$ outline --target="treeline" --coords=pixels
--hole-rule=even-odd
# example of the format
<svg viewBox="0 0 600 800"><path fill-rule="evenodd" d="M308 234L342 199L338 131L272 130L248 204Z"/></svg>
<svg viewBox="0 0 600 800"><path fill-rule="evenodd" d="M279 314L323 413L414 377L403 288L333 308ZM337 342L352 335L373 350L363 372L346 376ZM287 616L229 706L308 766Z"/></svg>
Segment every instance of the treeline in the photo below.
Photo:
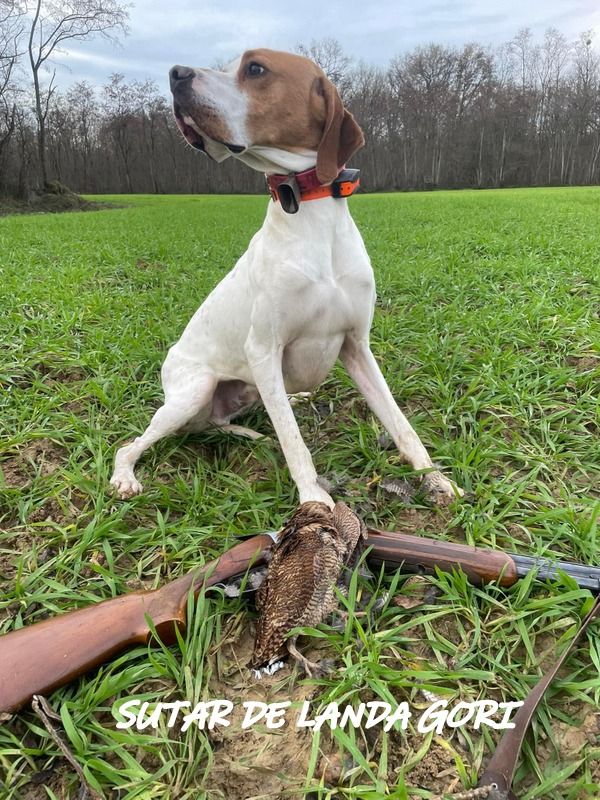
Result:
<svg viewBox="0 0 600 800"><path fill-rule="evenodd" d="M600 183L600 56L588 32L573 43L553 28L537 43L527 29L519 32L512 41L494 50L472 43L459 48L430 44L394 58L385 69L355 61L332 39L297 48L317 60L339 87L345 103L365 130L367 145L351 164L363 168L363 187L368 190L423 189L442 187L488 187ZM155 83L128 80L124 75L112 75L102 88L79 82L66 91L48 91L43 147L48 180L55 179L82 193L149 192L264 192L264 178L239 164L215 165L186 146L173 123L169 99L161 95ZM27 196L39 183L40 141L31 89L17 58L0 75L0 192Z"/></svg>

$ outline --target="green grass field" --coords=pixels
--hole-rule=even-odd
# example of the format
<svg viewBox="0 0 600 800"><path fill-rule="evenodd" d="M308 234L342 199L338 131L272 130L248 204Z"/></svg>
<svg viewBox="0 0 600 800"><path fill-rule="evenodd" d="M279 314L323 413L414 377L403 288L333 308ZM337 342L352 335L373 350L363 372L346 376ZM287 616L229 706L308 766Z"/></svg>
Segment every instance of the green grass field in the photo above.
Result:
<svg viewBox="0 0 600 800"><path fill-rule="evenodd" d="M0 220L1 387L0 492L0 631L5 632L45 617L140 587L154 587L225 551L238 535L276 528L295 507L296 495L275 437L255 443L214 432L162 441L139 462L145 494L123 503L110 496L108 481L115 447L141 432L161 400L159 369L166 351L212 286L230 269L263 219L267 197L136 197L101 198L124 206L99 212L7 217ZM600 460L598 389L600 374L600 188L362 195L350 202L373 262L379 288L372 345L394 393L437 462L472 494L472 501L444 510L406 504L379 485L385 477L410 477L410 472L382 442L380 428L340 367L296 415L319 472L341 486L337 495L360 507L368 524L527 554L546 554L597 564ZM471 587L459 574L428 579L436 594L404 575L395 580L387 607L372 621L351 616L343 632L325 626L305 646L334 657L339 669L327 680L305 681L288 668L257 684L244 666L251 646L251 613L245 600L199 599L187 635L177 647L130 651L48 698L62 718L56 724L92 787L113 798L301 798L434 798L473 786L498 733L467 728L444 735L360 729L268 732L263 728L117 730L115 705L128 696L149 699L312 700L313 713L325 702L353 703L376 698L426 707L422 688L451 700L521 699L572 636L592 597L565 579L551 586L526 579L510 590ZM600 794L600 639L597 626L554 682L532 728L516 780L520 800L597 798ZM76 798L79 779L31 710L5 721L0 728L0 798ZM259 410L245 424L270 434L270 422Z"/></svg>

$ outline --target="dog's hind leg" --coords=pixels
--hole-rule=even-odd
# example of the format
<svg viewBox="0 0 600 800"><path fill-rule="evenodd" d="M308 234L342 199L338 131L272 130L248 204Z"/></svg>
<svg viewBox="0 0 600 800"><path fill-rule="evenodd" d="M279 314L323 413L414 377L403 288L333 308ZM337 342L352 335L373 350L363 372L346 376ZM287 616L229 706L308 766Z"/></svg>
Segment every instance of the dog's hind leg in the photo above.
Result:
<svg viewBox="0 0 600 800"><path fill-rule="evenodd" d="M218 380L211 374L205 374L189 380L185 388L172 390L166 395L164 405L158 409L144 433L129 444L122 447L116 453L113 473L110 482L119 496L123 499L141 493L143 487L136 478L134 471L135 464L143 453L157 441L182 429L192 418L197 417L205 407L207 420L211 412L213 395Z"/></svg>
<svg viewBox="0 0 600 800"><path fill-rule="evenodd" d="M258 440L262 439L268 441L269 437L259 432L241 425L226 423L227 424L218 425L217 427L224 432L252 440Z"/></svg>

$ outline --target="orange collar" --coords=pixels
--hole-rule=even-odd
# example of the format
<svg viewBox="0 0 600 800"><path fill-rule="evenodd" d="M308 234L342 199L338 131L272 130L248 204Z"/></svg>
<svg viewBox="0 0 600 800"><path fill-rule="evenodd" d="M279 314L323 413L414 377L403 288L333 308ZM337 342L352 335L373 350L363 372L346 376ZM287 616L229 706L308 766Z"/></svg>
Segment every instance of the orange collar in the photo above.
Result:
<svg viewBox="0 0 600 800"><path fill-rule="evenodd" d="M316 168L311 169L289 175L267 175L267 184L272 198L275 202L279 201L285 213L294 213L298 211L300 202L328 197L340 198L350 196L358 190L360 183L360 171L352 169L342 169L335 180L330 184L321 184L317 177Z"/></svg>

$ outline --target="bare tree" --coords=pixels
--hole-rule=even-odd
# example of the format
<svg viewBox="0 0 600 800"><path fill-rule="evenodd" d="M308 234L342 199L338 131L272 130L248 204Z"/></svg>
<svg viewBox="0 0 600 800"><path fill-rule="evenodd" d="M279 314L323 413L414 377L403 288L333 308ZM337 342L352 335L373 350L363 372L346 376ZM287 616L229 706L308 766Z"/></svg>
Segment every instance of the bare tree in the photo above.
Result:
<svg viewBox="0 0 600 800"><path fill-rule="evenodd" d="M409 144L411 169L411 180L422 188L440 185L448 147L448 134L450 121L455 114L456 104L455 96L457 53L452 49L439 45L432 44L425 47L421 47L406 56L392 60L389 75L392 93L398 103L400 114L411 132Z"/></svg>
<svg viewBox="0 0 600 800"><path fill-rule="evenodd" d="M162 120L170 114L170 110L164 98L160 95L158 87L154 81L148 80L138 85L138 113L142 121L142 129L145 148L147 154L149 171L153 193L160 193L159 180L157 176L157 170L155 166L159 157L159 139L162 127Z"/></svg>
<svg viewBox="0 0 600 800"><path fill-rule="evenodd" d="M48 176L46 156L46 123L50 104L55 90L53 70L49 83L42 87L41 73L68 42L86 40L99 35L109 39L127 32L128 11L126 6L116 0L63 0L59 2L52 0L34 0L30 2L25 1L30 15L27 48L34 90L35 107L38 135L38 148L41 184L45 187L48 182Z"/></svg>
<svg viewBox="0 0 600 800"><path fill-rule="evenodd" d="M396 142L395 137L400 124L395 105L390 102L389 87L385 70L361 63L352 71L352 92L348 104L350 109L359 119L369 147L363 155L363 165L366 169L375 188L383 188L395 183L398 166L398 158L391 154Z"/></svg>
<svg viewBox="0 0 600 800"><path fill-rule="evenodd" d="M320 40L313 40L309 46L298 44L296 48L296 52L313 60L321 67L327 76L336 86L343 100L346 101L352 86L351 70L353 59L345 53L341 45L336 39L330 37Z"/></svg>
<svg viewBox="0 0 600 800"><path fill-rule="evenodd" d="M13 78L20 54L18 44L22 28L23 8L14 0L0 0L0 175L4 174L4 163L7 150L15 130L17 118L17 98Z"/></svg>
<svg viewBox="0 0 600 800"><path fill-rule="evenodd" d="M4 95L9 85L19 54L18 42L22 29L23 8L14 0L0 0L0 98Z"/></svg>
<svg viewBox="0 0 600 800"><path fill-rule="evenodd" d="M534 69L535 49L532 32L529 28L522 28L508 44L508 49L515 60L520 79L521 89L523 93L532 86Z"/></svg>
<svg viewBox="0 0 600 800"><path fill-rule="evenodd" d="M572 44L551 28L538 42L526 29L494 53L474 42L457 48L434 44L416 48L393 59L388 68L353 62L334 39L315 43L301 50L317 60L342 89L344 101L364 128L367 144L352 160L352 166L363 167L362 186L368 190L600 183L600 52L590 32ZM101 91L81 82L62 93L56 90L47 99L45 152L49 179L58 178L80 192L264 192L263 177L231 159L218 166L186 147L173 120L170 104L153 83L114 76ZM17 57L5 98L10 99L8 125L0 110L0 131L13 130L6 143L0 174L4 190L24 193L39 174L39 129L29 93L19 87L22 71ZM8 0L0 0L0 6L5 14Z"/></svg>
<svg viewBox="0 0 600 800"><path fill-rule="evenodd" d="M585 172L585 181L591 183L598 179L597 170L600 164L600 55L593 47L593 31L586 31L580 37L574 48L574 60L571 80L572 84L570 116L573 124L576 147L569 174L569 183L576 172L576 158L580 151L580 142L590 139L591 145L583 165Z"/></svg>
<svg viewBox="0 0 600 800"><path fill-rule="evenodd" d="M91 84L84 81L77 83L68 90L66 98L71 117L71 124L74 141L74 149L73 158L79 157L81 165L82 186L84 190L89 190L89 184L91 164L94 148L97 143L97 129L100 117L100 111L94 88Z"/></svg>
<svg viewBox="0 0 600 800"><path fill-rule="evenodd" d="M104 128L108 138L120 158L125 177L125 190L130 193L133 191L132 176L132 165L134 154L136 150L133 133L135 129L141 129L141 122L137 114L139 107L139 87L136 81L127 81L123 75L116 73L111 75L110 82L103 87Z"/></svg>

